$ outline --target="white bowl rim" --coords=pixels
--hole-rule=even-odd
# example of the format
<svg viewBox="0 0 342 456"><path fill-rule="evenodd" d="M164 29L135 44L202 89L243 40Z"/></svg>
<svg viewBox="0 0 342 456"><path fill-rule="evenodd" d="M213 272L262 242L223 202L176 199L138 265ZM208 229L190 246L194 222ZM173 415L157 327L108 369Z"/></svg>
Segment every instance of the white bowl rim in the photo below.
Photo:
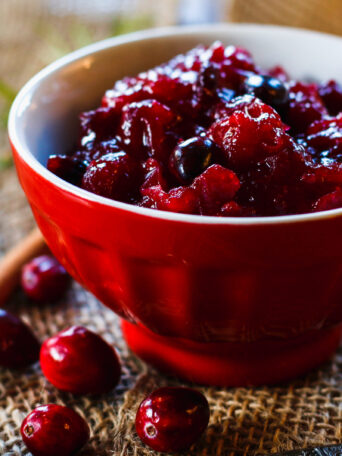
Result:
<svg viewBox="0 0 342 456"><path fill-rule="evenodd" d="M221 31L229 29L242 29L248 31L260 33L265 29L276 32L280 30L289 33L293 32L316 36L320 36L337 40L342 38L335 35L309 30L292 27L271 25L242 23L235 24L223 23L212 24L181 26L176 26L148 29L105 39L81 48L68 54L48 65L32 77L21 89L17 95L11 107L8 122L8 132L10 140L19 155L35 172L61 189L88 201L138 214L152 218L166 220L196 224L225 225L262 225L289 224L301 222L318 221L324 219L336 218L342 215L342 208L319 212L291 215L247 217L230 217L208 216L177 213L141 207L134 205L113 200L94 194L69 183L55 175L39 162L26 146L22 144L17 133L17 121L23 102L31 92L37 88L43 80L47 78L53 73L80 59L118 45L154 38L182 35L190 35L194 33L208 33L216 30Z"/></svg>

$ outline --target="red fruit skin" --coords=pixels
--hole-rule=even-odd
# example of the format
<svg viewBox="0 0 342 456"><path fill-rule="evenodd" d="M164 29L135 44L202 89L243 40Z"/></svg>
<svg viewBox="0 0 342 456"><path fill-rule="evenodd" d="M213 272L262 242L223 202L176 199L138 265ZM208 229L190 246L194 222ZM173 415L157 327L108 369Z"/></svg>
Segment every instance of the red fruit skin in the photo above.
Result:
<svg viewBox="0 0 342 456"><path fill-rule="evenodd" d="M28 326L21 320L12 314L3 309L0 309L0 367L17 368L25 367L39 360L39 354L40 344Z"/></svg>
<svg viewBox="0 0 342 456"><path fill-rule="evenodd" d="M33 410L24 420L21 427L21 434L25 444L33 456L71 456L75 454L86 444L89 439L90 433L89 426L81 416L73 410L67 407L53 404L49 404L40 406Z"/></svg>
<svg viewBox="0 0 342 456"><path fill-rule="evenodd" d="M119 359L114 349L98 335L84 327L80 326L74 326L60 332L55 336L48 339L43 343L40 353L40 362L43 373L48 380L58 389L76 394L100 394L108 392L116 386L120 378L121 368Z"/></svg>
<svg viewBox="0 0 342 456"><path fill-rule="evenodd" d="M199 392L190 388L180 387L163 387L151 393L140 405L136 415L136 420L135 424L137 433L141 440L155 451L168 452L174 452L184 450L188 448L198 440L207 427L210 415L209 406L205 397Z"/></svg>
<svg viewBox="0 0 342 456"><path fill-rule="evenodd" d="M21 284L24 291L27 296L37 302L43 303L46 301L55 301L63 297L70 284L70 276L56 258L50 255L44 255L37 257L23 267L21 275Z"/></svg>

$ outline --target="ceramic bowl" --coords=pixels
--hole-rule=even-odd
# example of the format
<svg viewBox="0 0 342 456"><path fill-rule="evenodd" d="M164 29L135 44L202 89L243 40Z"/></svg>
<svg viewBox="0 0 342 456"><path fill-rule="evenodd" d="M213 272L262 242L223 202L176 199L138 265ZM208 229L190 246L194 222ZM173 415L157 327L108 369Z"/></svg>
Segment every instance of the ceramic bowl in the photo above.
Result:
<svg viewBox="0 0 342 456"><path fill-rule="evenodd" d="M280 63L296 78L314 77L321 80L342 75L342 60L333 57L342 53L342 39L328 35L288 28L248 25L207 26L146 31L99 42L68 55L44 69L25 85L14 102L9 118L9 133L19 178L38 224L51 250L73 276L100 300L123 318L123 332L129 346L142 358L168 372L196 382L227 386L278 382L306 371L332 355L340 340L342 329L342 209L310 214L262 218L224 218L176 214L133 206L101 197L71 185L49 172L45 166L49 154L66 152L77 138L78 113L97 106L102 95L119 78L145 70L201 43L209 44L216 40L245 47L252 52L257 63L265 67Z"/></svg>

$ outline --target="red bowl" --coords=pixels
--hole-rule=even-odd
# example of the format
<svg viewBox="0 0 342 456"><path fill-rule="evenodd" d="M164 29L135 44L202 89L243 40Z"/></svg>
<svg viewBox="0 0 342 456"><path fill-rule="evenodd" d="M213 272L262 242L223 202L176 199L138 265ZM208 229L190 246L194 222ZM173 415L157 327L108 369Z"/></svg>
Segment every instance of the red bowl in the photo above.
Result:
<svg viewBox="0 0 342 456"><path fill-rule="evenodd" d="M51 250L77 281L123 318L123 331L129 346L142 358L164 370L197 382L227 386L278 382L306 371L331 356L339 343L342 331L342 210L292 216L257 218L225 218L184 215L142 208L106 199L73 186L50 173L44 166L48 155L64 151L71 145L77 134L77 114L97 104L102 94L116 79L148 68L200 43L208 44L216 39L246 47L255 54L257 62L266 66L281 62L296 77L310 75L323 79L342 73L342 63L334 61L332 55L342 52L342 40L332 36L277 27L223 25L148 31L104 41L71 54L46 68L25 85L13 104L9 121L9 133L19 178L40 228ZM308 58L308 49L316 48L315 59ZM296 56L287 52L288 48L296 48Z"/></svg>

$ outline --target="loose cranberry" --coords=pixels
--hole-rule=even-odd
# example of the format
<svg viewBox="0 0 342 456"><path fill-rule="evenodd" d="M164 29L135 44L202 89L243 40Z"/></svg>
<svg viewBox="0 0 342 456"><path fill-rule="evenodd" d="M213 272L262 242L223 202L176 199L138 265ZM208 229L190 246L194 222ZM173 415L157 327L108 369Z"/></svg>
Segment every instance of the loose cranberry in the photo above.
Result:
<svg viewBox="0 0 342 456"><path fill-rule="evenodd" d="M109 153L96 160L92 161L84 174L82 182L82 187L87 190L96 194L116 200L126 202L132 201L137 196L139 187L143 177L141 165L133 158L124 152Z"/></svg>
<svg viewBox="0 0 342 456"><path fill-rule="evenodd" d="M259 98L266 103L276 108L285 105L288 100L288 92L285 84L278 79L270 76L264 75L253 74L245 79L243 86L244 91Z"/></svg>
<svg viewBox="0 0 342 456"><path fill-rule="evenodd" d="M119 359L114 349L98 335L91 331L81 326L73 326L48 339L43 343L40 354L40 361L42 370L46 378L57 388L61 390L77 394L101 394L109 391L115 387L119 381L121 370Z"/></svg>
<svg viewBox="0 0 342 456"><path fill-rule="evenodd" d="M211 164L217 148L215 145L210 139L202 137L193 137L177 145L170 156L170 168L173 173L181 183L189 183L200 174Z"/></svg>
<svg viewBox="0 0 342 456"><path fill-rule="evenodd" d="M0 366L10 368L18 368L25 367L35 362L39 359L39 354L40 344L28 326L21 320L12 314L3 309L0 309Z"/></svg>
<svg viewBox="0 0 342 456"><path fill-rule="evenodd" d="M86 444L89 439L90 433L89 427L83 418L73 410L67 407L53 404L46 404L38 407L31 412L24 420L21 426L21 434L25 444L33 456L70 456L74 455Z"/></svg>
<svg viewBox="0 0 342 456"><path fill-rule="evenodd" d="M37 257L23 267L21 277L21 284L26 295L35 301L43 303L47 301L55 301L61 298L65 293L70 283L70 277L62 265L58 262L56 258L50 255L44 255Z"/></svg>
<svg viewBox="0 0 342 456"><path fill-rule="evenodd" d="M205 397L199 392L190 388L178 387L165 387L157 390L150 394L140 405L136 415L136 430L138 435L142 441L156 451L167 452L174 452L184 450L188 448L195 442L196 442L205 430L208 424L210 415L209 406Z"/></svg>
<svg viewBox="0 0 342 456"><path fill-rule="evenodd" d="M76 157L63 155L50 155L47 164L47 168L53 173L59 177L75 185L80 185L82 178L87 166L86 162L81 160Z"/></svg>

